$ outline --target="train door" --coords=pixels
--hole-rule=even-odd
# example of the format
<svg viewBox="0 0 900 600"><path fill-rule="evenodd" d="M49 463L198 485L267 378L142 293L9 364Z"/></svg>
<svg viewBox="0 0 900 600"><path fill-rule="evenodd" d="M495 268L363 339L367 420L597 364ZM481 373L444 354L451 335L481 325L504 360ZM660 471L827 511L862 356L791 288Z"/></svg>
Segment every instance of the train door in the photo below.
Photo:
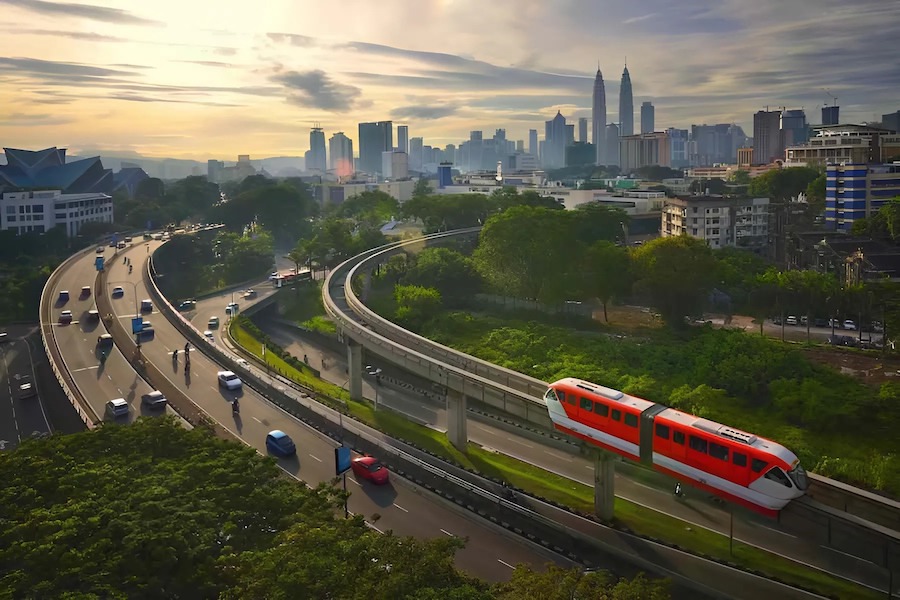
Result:
<svg viewBox="0 0 900 600"><path fill-rule="evenodd" d="M644 410L641 414L639 429L640 462L646 465L652 465L653 458L654 417L667 408L661 405L654 405Z"/></svg>

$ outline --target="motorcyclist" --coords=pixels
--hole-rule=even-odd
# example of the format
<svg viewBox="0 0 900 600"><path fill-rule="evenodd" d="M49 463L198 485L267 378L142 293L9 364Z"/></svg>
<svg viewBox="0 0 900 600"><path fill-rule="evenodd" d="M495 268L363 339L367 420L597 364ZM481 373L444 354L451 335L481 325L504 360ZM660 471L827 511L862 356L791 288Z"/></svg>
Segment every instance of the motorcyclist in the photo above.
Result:
<svg viewBox="0 0 900 600"><path fill-rule="evenodd" d="M106 350L102 350L100 355L101 363L105 363L106 357L107 359L107 354Z"/></svg>
<svg viewBox="0 0 900 600"><path fill-rule="evenodd" d="M238 399L235 399L232 404L232 408L234 413L238 413L240 412L240 408Z"/></svg>
<svg viewBox="0 0 900 600"><path fill-rule="evenodd" d="M178 357L178 354L179 350L177 349L176 348L173 352L173 361L177 361Z"/></svg>
<svg viewBox="0 0 900 600"><path fill-rule="evenodd" d="M679 497L683 496L683 491L680 482L677 482L675 488L674 492L675 496Z"/></svg>

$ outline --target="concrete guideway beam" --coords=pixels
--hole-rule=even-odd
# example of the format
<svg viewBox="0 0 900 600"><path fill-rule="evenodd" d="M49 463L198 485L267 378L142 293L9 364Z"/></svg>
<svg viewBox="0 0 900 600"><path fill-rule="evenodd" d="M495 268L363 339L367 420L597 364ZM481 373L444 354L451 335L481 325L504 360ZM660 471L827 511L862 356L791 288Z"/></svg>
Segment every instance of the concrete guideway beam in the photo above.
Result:
<svg viewBox="0 0 900 600"><path fill-rule="evenodd" d="M467 431L467 400L464 394L448 389L446 395L446 407L448 423L447 428L447 436L452 445L459 450L464 452L466 448L468 440Z"/></svg>

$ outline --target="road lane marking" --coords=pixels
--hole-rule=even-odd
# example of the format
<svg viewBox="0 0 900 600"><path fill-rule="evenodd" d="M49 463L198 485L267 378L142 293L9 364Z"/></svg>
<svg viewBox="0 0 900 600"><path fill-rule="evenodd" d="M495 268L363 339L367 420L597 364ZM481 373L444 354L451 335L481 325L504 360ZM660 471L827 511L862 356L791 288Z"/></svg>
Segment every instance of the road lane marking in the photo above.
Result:
<svg viewBox="0 0 900 600"><path fill-rule="evenodd" d="M404 512L408 513L409 511L401 506L395 503L392 505Z"/></svg>
<svg viewBox="0 0 900 600"><path fill-rule="evenodd" d="M535 447L531 444L526 443L511 437L507 436L506 439L515 443L517 443L530 448L534 448Z"/></svg>
<svg viewBox="0 0 900 600"><path fill-rule="evenodd" d="M81 368L71 370L70 372L75 373L88 370L99 369L99 366L91 366L87 367Z"/></svg>
<svg viewBox="0 0 900 600"><path fill-rule="evenodd" d="M368 522L365 522L366 525L372 529L383 535L385 535L383 531L373 524Z"/></svg>
<svg viewBox="0 0 900 600"><path fill-rule="evenodd" d="M512 565L506 562L501 559L497 559L499 563L500 563L505 566L506 566L511 569L515 569L516 568Z"/></svg>
<svg viewBox="0 0 900 600"><path fill-rule="evenodd" d="M309 455L310 457L317 461L321 463L323 461L314 455L310 454Z"/></svg>
<svg viewBox="0 0 900 600"><path fill-rule="evenodd" d="M820 545L821 548L829 550L857 560L857 561L870 563L875 564L871 561L867 560L839 550L834 549L824 545Z"/></svg>
<svg viewBox="0 0 900 600"><path fill-rule="evenodd" d="M632 480L631 483L635 485L655 492L659 492L662 491L657 488Z"/></svg>
<svg viewBox="0 0 900 600"><path fill-rule="evenodd" d="M254 420L261 424L262 424L262 421L256 417L255 416L251 418L255 419Z"/></svg>
<svg viewBox="0 0 900 600"><path fill-rule="evenodd" d="M475 427L482 430L491 435L495 435L498 433L497 432L489 428L476 424Z"/></svg>
<svg viewBox="0 0 900 600"><path fill-rule="evenodd" d="M557 459L561 460L565 460L571 462L573 461L573 457L565 456L549 450L544 450L545 453Z"/></svg>
<svg viewBox="0 0 900 600"><path fill-rule="evenodd" d="M361 484L353 478L351 478L347 480L361 487Z"/></svg>
<svg viewBox="0 0 900 600"><path fill-rule="evenodd" d="M451 533L441 528L440 531L448 536L452 537L456 537Z"/></svg>
<svg viewBox="0 0 900 600"><path fill-rule="evenodd" d="M756 523L753 523L754 527L758 527L763 528L769 531L776 533L796 539L797 539L797 536L786 532L782 531Z"/></svg>

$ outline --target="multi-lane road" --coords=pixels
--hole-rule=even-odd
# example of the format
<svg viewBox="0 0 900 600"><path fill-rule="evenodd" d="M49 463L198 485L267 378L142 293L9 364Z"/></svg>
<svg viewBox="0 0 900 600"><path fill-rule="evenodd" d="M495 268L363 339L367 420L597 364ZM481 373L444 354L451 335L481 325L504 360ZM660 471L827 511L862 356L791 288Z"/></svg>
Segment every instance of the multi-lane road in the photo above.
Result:
<svg viewBox="0 0 900 600"><path fill-rule="evenodd" d="M14 329L4 332L8 334L0 347L0 450L14 449L25 438L52 433L52 429L41 396L43 387L37 374L36 362L43 353L39 350L34 354L33 340L28 335L34 332Z"/></svg>
<svg viewBox="0 0 900 600"><path fill-rule="evenodd" d="M273 429L282 429L294 439L298 448L297 459L278 461L285 471L313 485L332 479L334 474L333 453L335 442L285 413L248 387L237 393L222 390L217 386L216 373L221 368L200 351L191 351L191 373L185 374L183 356L174 361L171 353L176 349L183 350L185 339L154 307L154 312L144 317L153 323L156 335L143 341L142 356L162 370L165 376L203 410L245 443L265 454L265 435ZM488 580L502 580L509 577L515 564L523 563L538 568L548 562L568 564L565 559L489 525L434 496L397 479L389 486L375 487L348 475L351 511L364 516L375 529L420 537L460 536L470 538L467 548L457 554L457 564L466 571ZM125 397L132 405L132 414L140 414L139 396L150 389L116 350L101 370L94 354L97 335L105 330L102 323L86 327L81 316L94 307L90 300L77 298L77 291L95 281L94 256L86 256L65 272L56 285L54 298L62 288L69 290L71 298L66 305L76 315L72 325L57 325L55 330L68 367L85 396L92 399L91 406L102 415L103 404L110 398ZM109 268L107 287L124 287L124 297L112 300L114 318L129 320L134 316L135 302L150 297L141 276L148 254L144 242L123 251L135 267L131 273L120 259ZM222 317L230 297L229 293L223 298L208 299L200 312L213 310ZM230 403L240 397L240 414L233 414ZM198 328L202 331L208 318L205 314ZM149 247L151 252L160 244L153 241ZM62 308L54 308L54 316Z"/></svg>

